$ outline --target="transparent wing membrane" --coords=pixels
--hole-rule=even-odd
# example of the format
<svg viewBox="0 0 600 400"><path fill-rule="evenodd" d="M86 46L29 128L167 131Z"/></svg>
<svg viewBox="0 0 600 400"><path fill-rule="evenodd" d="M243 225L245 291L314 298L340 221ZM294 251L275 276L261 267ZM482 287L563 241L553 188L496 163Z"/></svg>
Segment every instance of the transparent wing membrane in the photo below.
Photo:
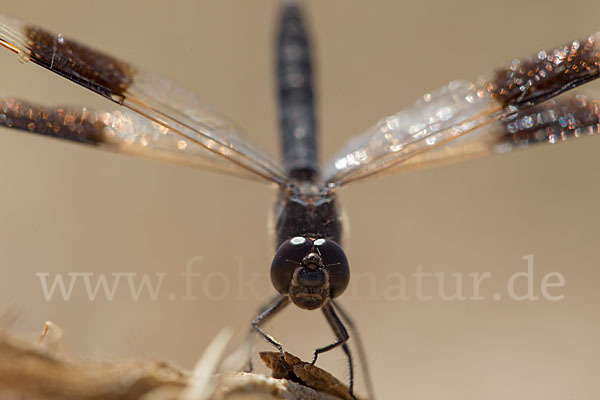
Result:
<svg viewBox="0 0 600 400"><path fill-rule="evenodd" d="M137 79L128 90L122 104L146 117L155 123L167 127L187 140L196 144L211 153L227 160L231 163L266 180L285 186L289 181L284 171L277 162L256 147L251 144L251 140L229 120L212 107L201 103L195 95L177 86L168 80L151 73L137 73Z"/></svg>
<svg viewBox="0 0 600 400"><path fill-rule="evenodd" d="M420 168L490 154L507 152L536 143L563 141L567 138L596 133L597 129L593 121L597 121L596 104L583 97L550 103L549 99L598 77L600 70L599 33L581 41L576 41L549 51L543 51L528 59L514 61L508 66L473 83L457 81L424 96L411 107L382 120L363 134L352 139L325 168L325 180L332 186L339 186L384 171L399 171ZM568 128L563 127L565 119L572 121ZM588 105L577 108L582 102Z"/></svg>
<svg viewBox="0 0 600 400"><path fill-rule="evenodd" d="M364 134L353 139L349 143L332 162L326 166L325 175L328 181L339 185L380 172L418 155L427 152L501 117L504 111L485 91L478 91L475 85L464 82L454 82L443 88L425 96L411 107L395 115L382 120Z"/></svg>
<svg viewBox="0 0 600 400"><path fill-rule="evenodd" d="M23 62L31 61L120 104L136 112L137 116L130 112L98 112L103 116L124 125L131 122L132 133L119 138L117 133L112 139L102 134L103 144L113 149L152 158L168 159L175 162L228 172L244 177L250 177L275 183L282 186L288 184L288 179L279 164L250 143L236 126L216 110L200 101L197 96L161 76L147 72L115 58L43 29L0 14L0 44L17 54ZM126 139L135 142L135 146L121 141ZM70 111L76 115L83 110ZM161 128L169 134L160 134ZM24 108L32 106L20 103ZM51 114L57 110L45 110Z"/></svg>

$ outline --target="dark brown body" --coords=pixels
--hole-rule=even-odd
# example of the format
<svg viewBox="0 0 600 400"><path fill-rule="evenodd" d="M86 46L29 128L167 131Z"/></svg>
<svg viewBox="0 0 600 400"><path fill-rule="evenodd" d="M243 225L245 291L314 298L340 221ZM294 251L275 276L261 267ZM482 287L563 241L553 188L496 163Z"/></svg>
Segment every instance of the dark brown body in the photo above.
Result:
<svg viewBox="0 0 600 400"><path fill-rule="evenodd" d="M327 188L322 188L307 182L280 191L275 211L276 221L276 248L287 240L297 236L317 238L323 238L341 244L342 229L340 216L337 210L335 192Z"/></svg>

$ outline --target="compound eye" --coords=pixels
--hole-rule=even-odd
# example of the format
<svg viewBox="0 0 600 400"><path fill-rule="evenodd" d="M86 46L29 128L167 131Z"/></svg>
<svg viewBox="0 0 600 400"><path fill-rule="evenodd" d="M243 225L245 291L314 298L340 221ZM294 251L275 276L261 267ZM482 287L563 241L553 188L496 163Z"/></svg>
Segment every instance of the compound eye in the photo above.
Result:
<svg viewBox="0 0 600 400"><path fill-rule="evenodd" d="M289 290L289 286L294 272L297 268L302 267L302 262L304 257L311 252L313 245L312 241L303 237L295 237L282 243L276 252L272 263L270 273L272 284L279 293L283 294L287 294Z"/></svg>
<svg viewBox="0 0 600 400"><path fill-rule="evenodd" d="M330 284L330 296L333 298L340 296L348 286L350 274L349 265L347 258L342 248L334 241L323 239L316 239L313 244L315 249L320 255L324 264L323 268L328 272Z"/></svg>

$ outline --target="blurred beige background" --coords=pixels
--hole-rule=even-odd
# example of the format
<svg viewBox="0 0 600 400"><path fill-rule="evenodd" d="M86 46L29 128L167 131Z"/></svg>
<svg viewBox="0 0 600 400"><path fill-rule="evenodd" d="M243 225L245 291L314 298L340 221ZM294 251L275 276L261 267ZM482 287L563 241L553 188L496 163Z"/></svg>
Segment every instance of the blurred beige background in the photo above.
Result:
<svg viewBox="0 0 600 400"><path fill-rule="evenodd" d="M367 347L377 393L381 399L593 399L599 391L600 327L599 215L600 137L573 143L352 184L341 191L341 201L349 218L351 233L345 244L357 287L341 298L359 325ZM211 338L224 326L232 326L242 335L258 305L273 294L267 275L273 251L266 221L275 193L268 186L196 170L107 153L1 129L0 134L0 312L14 306L21 317L11 329L24 334L38 333L47 319L66 329L66 345L75 353L99 359L127 357L164 358L191 367ZM473 79L509 61L600 30L597 2L531 1L480 2L308 0L306 10L315 43L319 118L323 159L327 159L346 139L453 79ZM239 123L270 152L277 155L278 145L272 47L278 1L207 0L194 2L102 1L3 1L1 11L71 36L182 83ZM80 282L68 302L57 296L46 302L37 273L64 274L75 272L152 274L167 273L156 302L144 294L135 302L123 282L112 302L101 296L90 302ZM111 105L33 65L20 65L11 53L0 52L0 92L49 104ZM424 272L463 273L465 295L472 295L467 274L491 272L492 278L482 285L483 301L416 300L412 275L420 265ZM290 351L309 359L313 348L327 343L332 337L321 315L289 308L270 328ZM507 297L506 284L512 274L526 270L525 255L534 256L534 288L538 301L516 301ZM549 291L566 297L558 302L541 298L541 278L550 271L563 274L566 286ZM180 274L196 255L205 258L193 267L203 275L192 282L196 300L182 300L186 289ZM401 273L407 278L409 300L389 299L393 276ZM346 373L342 352L324 355L319 362L343 378ZM256 277L256 295L247 290L237 299L240 261L245 279ZM377 283L373 294L366 279L356 277L369 272ZM224 273L233 287L224 297L223 277L214 273ZM437 293L435 282L425 286L427 293ZM598 92L597 83L585 89Z"/></svg>

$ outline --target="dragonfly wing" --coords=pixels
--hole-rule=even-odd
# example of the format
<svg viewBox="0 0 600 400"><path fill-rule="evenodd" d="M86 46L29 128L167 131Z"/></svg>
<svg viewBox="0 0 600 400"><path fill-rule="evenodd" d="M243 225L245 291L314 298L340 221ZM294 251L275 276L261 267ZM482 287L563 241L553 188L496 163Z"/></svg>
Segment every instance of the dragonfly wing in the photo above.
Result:
<svg viewBox="0 0 600 400"><path fill-rule="evenodd" d="M254 179L258 177L218 156L207 151L196 143L180 136L169 129L125 108L112 111L102 111L84 108L43 107L19 100L0 96L0 126L62 139L123 153L196 167L222 173Z"/></svg>
<svg viewBox="0 0 600 400"><path fill-rule="evenodd" d="M587 96L583 94L573 95L563 94L554 99L548 100L538 105L522 110L503 120L481 127L469 134L450 141L445 145L411 157L389 169L389 172L404 171L441 165L472 158L490 155L509 153L517 150L530 148L539 144L553 144L565 142L577 138L595 135L600 132L600 100L596 97Z"/></svg>
<svg viewBox="0 0 600 400"><path fill-rule="evenodd" d="M197 96L163 77L143 70L104 53L92 49L58 34L51 33L43 29L0 14L0 44L17 54L24 63L30 61L60 75L134 111L153 123L169 130L171 134L188 143L194 143L194 156L205 153L204 159L214 161L221 168L224 164L219 158L232 165L231 170L243 170L242 176L251 176L281 185L287 185L287 177L278 163L250 143L233 123L213 108L199 100ZM181 162L188 163L192 153L178 155L177 151L171 151L170 158L182 157ZM128 119L139 123L140 119L134 119L131 114L125 113ZM152 157L156 154L150 150L147 156ZM146 122L146 126L153 126Z"/></svg>
<svg viewBox="0 0 600 400"><path fill-rule="evenodd" d="M518 130L514 123L537 113L531 109L568 90L597 78L600 74L600 34L595 34L582 41L575 41L552 50L539 52L532 58L514 61L509 65L474 82L457 81L424 96L411 107L381 121L365 133L351 140L337 156L325 167L325 179L330 185L337 186L381 172L414 169L466 158L507 151L519 147L524 147L523 141L506 134Z"/></svg>

